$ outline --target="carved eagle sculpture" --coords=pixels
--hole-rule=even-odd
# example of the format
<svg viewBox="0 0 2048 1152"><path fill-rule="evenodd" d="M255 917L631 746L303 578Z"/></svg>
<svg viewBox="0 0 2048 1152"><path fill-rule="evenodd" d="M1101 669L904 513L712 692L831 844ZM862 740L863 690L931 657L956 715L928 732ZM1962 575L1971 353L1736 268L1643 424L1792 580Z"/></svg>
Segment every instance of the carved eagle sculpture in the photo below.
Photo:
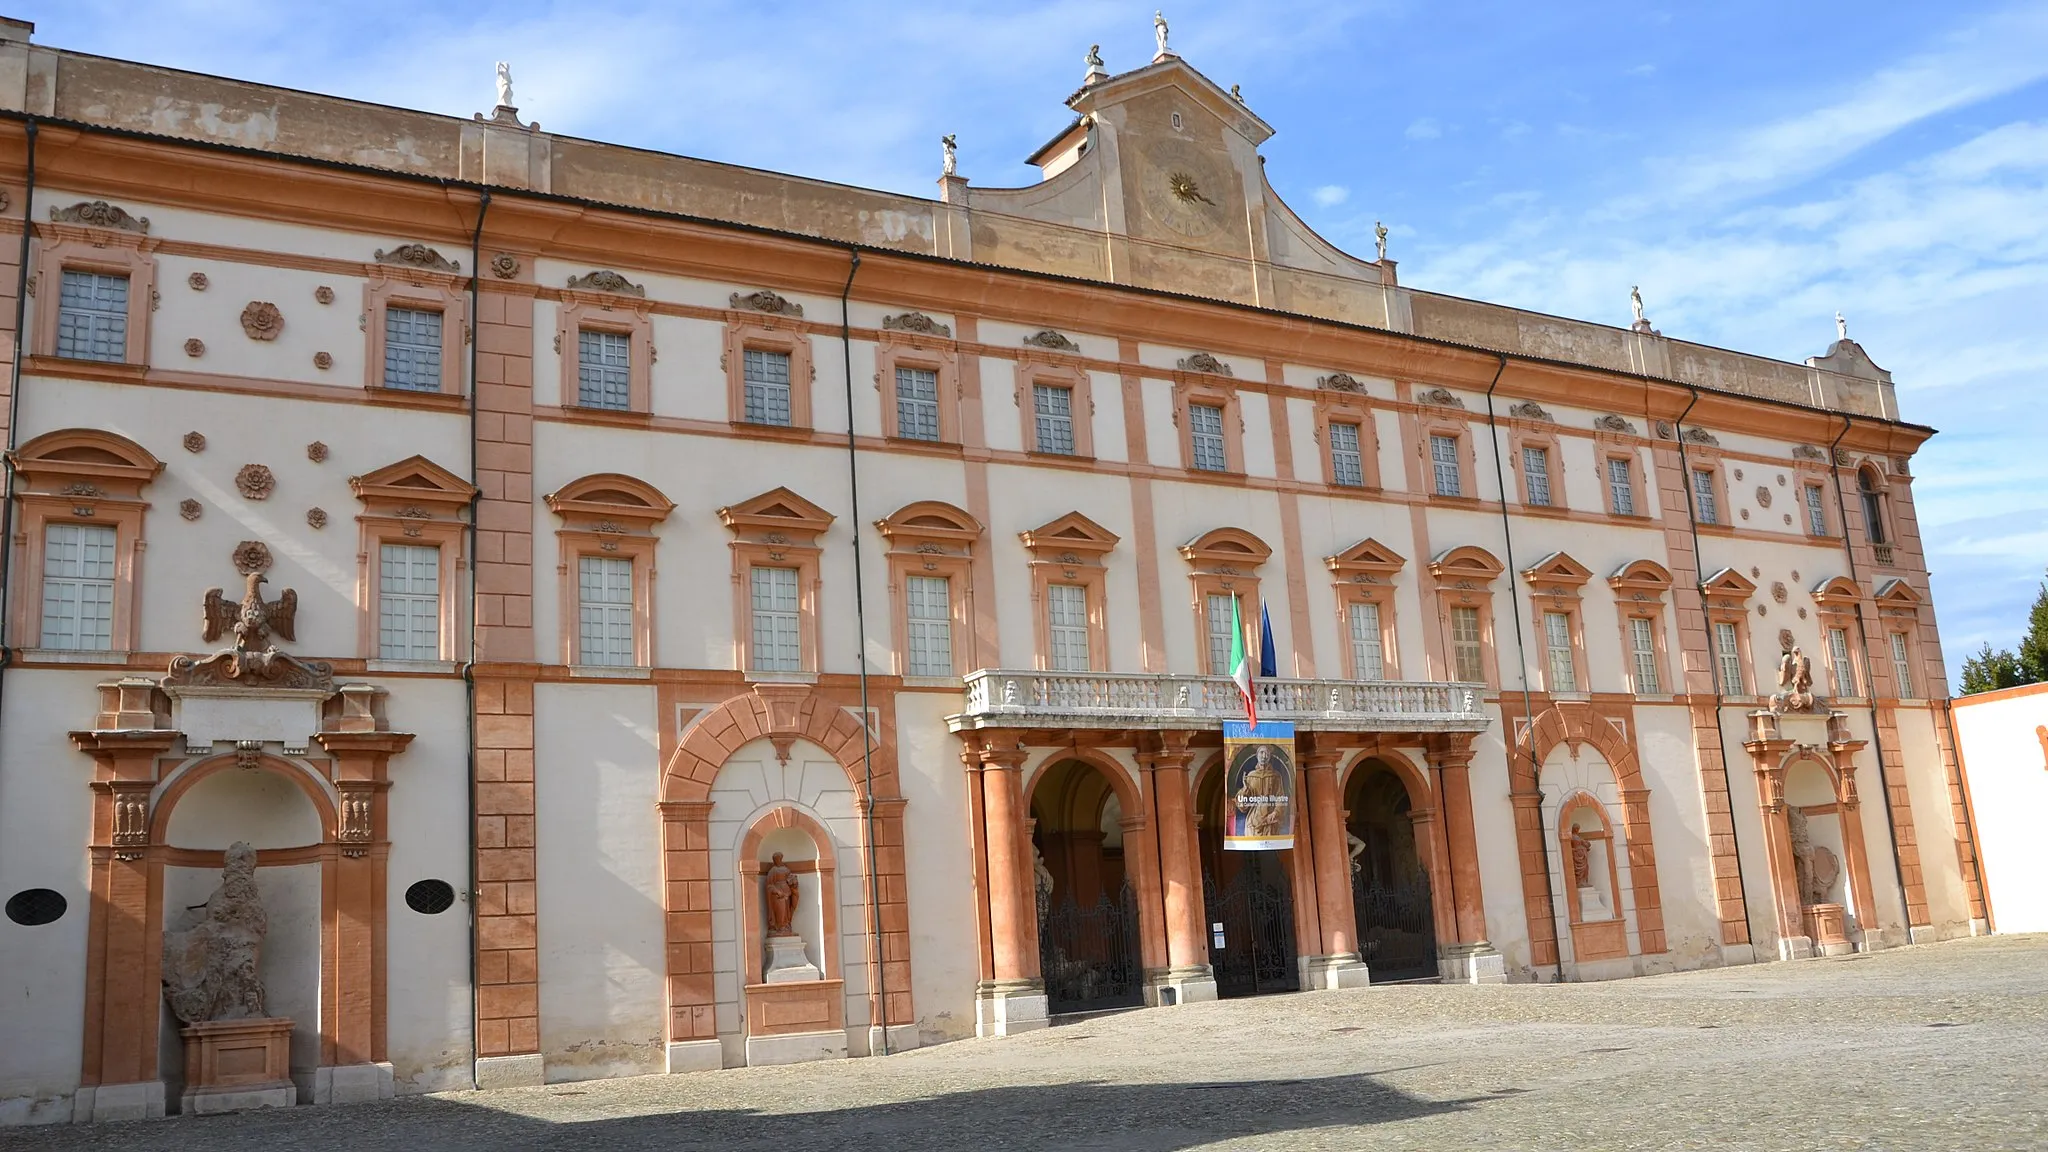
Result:
<svg viewBox="0 0 2048 1152"><path fill-rule="evenodd" d="M265 602L260 589L267 580L261 572L247 573L245 593L239 603L229 602L221 588L210 589L205 596L204 641L211 643L230 633L234 635L236 649L255 651L267 647L266 639L271 634L288 641L295 641L295 618L297 599L295 590L285 589L276 601Z"/></svg>

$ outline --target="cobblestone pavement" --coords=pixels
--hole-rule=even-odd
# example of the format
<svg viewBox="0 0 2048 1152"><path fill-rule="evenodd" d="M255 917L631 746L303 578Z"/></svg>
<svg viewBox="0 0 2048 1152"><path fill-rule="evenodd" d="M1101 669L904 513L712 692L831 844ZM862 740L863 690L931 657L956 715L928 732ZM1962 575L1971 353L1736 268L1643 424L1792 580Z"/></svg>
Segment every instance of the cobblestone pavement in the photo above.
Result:
<svg viewBox="0 0 2048 1152"><path fill-rule="evenodd" d="M1275 997L1097 1017L1008 1041L954 1043L881 1059L409 1098L378 1104L0 1132L0 1150L279 1149L707 1149L785 1152L813 1149L1325 1149L1392 1148L1635 1149L2048 1148L2048 935L1965 940L1855 957L1731 968L1580 986L1406 987Z"/></svg>

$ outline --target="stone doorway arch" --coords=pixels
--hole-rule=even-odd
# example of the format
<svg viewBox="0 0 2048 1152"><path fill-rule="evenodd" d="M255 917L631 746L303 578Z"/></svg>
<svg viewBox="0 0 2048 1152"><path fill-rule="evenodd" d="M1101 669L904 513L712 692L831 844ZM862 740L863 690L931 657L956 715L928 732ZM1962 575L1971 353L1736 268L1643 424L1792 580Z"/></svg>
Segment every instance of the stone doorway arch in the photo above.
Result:
<svg viewBox="0 0 2048 1152"><path fill-rule="evenodd" d="M1359 950L1374 983L1438 978L1439 926L1450 924L1448 886L1436 882L1437 860L1434 805L1425 778L1398 753L1377 753L1359 757L1347 772L1344 783L1347 840Z"/></svg>
<svg viewBox="0 0 2048 1152"><path fill-rule="evenodd" d="M1220 999L1298 991L1302 985L1299 957L1313 952L1321 930L1300 923L1304 916L1313 915L1313 883L1302 887L1310 896L1306 902L1298 899L1295 879L1306 852L1296 849L1277 851L1227 851L1224 847L1224 755L1213 756L1198 775L1195 790L1198 834L1198 858L1202 872L1206 923L1210 932L1209 955ZM1298 839L1302 821L1296 821Z"/></svg>
<svg viewBox="0 0 2048 1152"><path fill-rule="evenodd" d="M1077 755L1056 756L1033 777L1028 801L1034 857L1034 888L1040 969L1051 1015L1139 1006L1144 1002L1145 982L1141 925L1153 912L1141 895L1139 860L1131 859L1125 845L1140 846L1143 820L1138 794L1118 764L1101 764Z"/></svg>

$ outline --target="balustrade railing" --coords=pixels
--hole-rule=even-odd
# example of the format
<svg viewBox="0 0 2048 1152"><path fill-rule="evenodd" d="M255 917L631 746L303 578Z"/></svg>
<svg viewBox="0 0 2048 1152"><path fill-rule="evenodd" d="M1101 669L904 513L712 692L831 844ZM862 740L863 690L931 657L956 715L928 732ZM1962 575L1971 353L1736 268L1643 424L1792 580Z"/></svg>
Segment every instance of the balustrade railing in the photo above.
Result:
<svg viewBox="0 0 2048 1152"><path fill-rule="evenodd" d="M964 709L948 720L955 731L978 728L1056 725L1075 727L1209 727L1226 719L1241 719L1245 713L1235 683L1226 677L983 669L966 677ZM1474 730L1486 727L1482 685L1470 683L1267 679L1254 681L1260 719L1295 721L1312 727L1441 730Z"/></svg>

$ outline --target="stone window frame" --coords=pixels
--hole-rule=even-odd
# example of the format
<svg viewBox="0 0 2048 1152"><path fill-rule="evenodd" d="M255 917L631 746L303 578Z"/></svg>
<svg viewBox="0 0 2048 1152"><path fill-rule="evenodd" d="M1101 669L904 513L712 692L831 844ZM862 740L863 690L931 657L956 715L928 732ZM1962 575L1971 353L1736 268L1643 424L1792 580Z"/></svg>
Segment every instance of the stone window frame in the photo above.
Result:
<svg viewBox="0 0 2048 1152"><path fill-rule="evenodd" d="M874 524L887 543L894 674L908 678L910 657L907 592L910 576L944 577L949 580L953 675L962 676L979 666L974 624L973 547L985 534L985 526L965 511L944 501L921 501L906 505Z"/></svg>
<svg viewBox="0 0 2048 1152"><path fill-rule="evenodd" d="M33 260L36 305L31 354L56 359L62 276L66 270L125 276L128 280L127 324L121 361L63 360L70 364L122 364L145 369L150 363L150 321L157 304L155 252L160 241L148 235L146 218L133 227L125 225L95 226L54 220L34 224L34 233L42 238Z"/></svg>
<svg viewBox="0 0 2048 1152"><path fill-rule="evenodd" d="M1086 594L1089 655L1089 672L1109 671L1109 652L1107 632L1107 557L1121 539L1076 510L1018 535L1028 553L1034 626L1034 668L1043 671L1053 670L1048 587L1056 583L1082 586Z"/></svg>
<svg viewBox="0 0 2048 1152"><path fill-rule="evenodd" d="M1257 614L1261 603L1259 567L1271 557L1272 549L1253 533L1234 527L1216 528L1180 546L1178 550L1189 567L1195 649L1198 665L1207 666L1210 621L1208 599L1211 595L1240 596L1240 621L1249 632L1245 640L1247 652L1257 653ZM1205 668L1205 675L1230 675L1230 669Z"/></svg>
<svg viewBox="0 0 2048 1152"><path fill-rule="evenodd" d="M1244 424L1238 388L1227 378L1199 372L1177 371L1172 376L1172 418L1177 431L1182 468L1190 474L1235 477L1246 475L1243 441ZM1198 468L1195 462L1191 408L1197 405L1219 408L1225 465L1222 470Z"/></svg>
<svg viewBox="0 0 2048 1152"><path fill-rule="evenodd" d="M1374 406L1364 394L1318 389L1315 395L1314 410L1314 437L1319 449L1324 484L1333 492L1344 493L1379 492L1383 486L1378 456L1380 443L1376 423ZM1332 423L1356 424L1359 429L1359 448L1362 483L1358 486L1337 483L1329 429Z"/></svg>
<svg viewBox="0 0 2048 1152"><path fill-rule="evenodd" d="M1514 488L1519 511L1535 515L1567 517L1570 513L1565 484L1565 470L1559 434L1553 426L1516 421L1510 426L1511 471L1515 478ZM1523 460L1524 448L1540 448L1545 451L1550 503L1542 505L1531 503Z"/></svg>
<svg viewBox="0 0 2048 1152"><path fill-rule="evenodd" d="M1735 533L1737 516L1729 496L1728 473L1721 452L1712 447L1688 441L1685 446L1682 468L1685 500L1688 517L1699 530L1712 534L1731 535ZM1695 479L1695 473L1710 472L1716 517L1713 521L1700 520Z"/></svg>
<svg viewBox="0 0 2048 1152"><path fill-rule="evenodd" d="M1352 648L1349 616L1352 605L1371 604L1379 608L1382 656L1382 680L1400 679L1395 578L1406 565L1406 559L1369 536L1341 552L1324 558L1325 567L1332 573L1339 633L1346 679L1361 680Z"/></svg>
<svg viewBox="0 0 2048 1152"><path fill-rule="evenodd" d="M721 358L728 389L728 419L735 429L798 436L807 439L813 427L812 393L815 382L815 367L808 325L800 318L777 314L728 309ZM745 353L750 350L780 352L790 357L791 422L787 425L759 423L745 419Z"/></svg>
<svg viewBox="0 0 2048 1152"><path fill-rule="evenodd" d="M821 547L819 540L836 518L829 512L786 487L780 487L718 510L719 521L734 535L730 543L734 605L734 667L751 680L813 678L821 671ZM796 671L765 671L754 667L752 569L758 566L796 570L798 587L799 666Z"/></svg>
<svg viewBox="0 0 2048 1152"><path fill-rule="evenodd" d="M1458 507L1476 507L1480 505L1475 451L1469 421L1430 411L1418 416L1418 451L1422 464L1423 495L1427 501ZM1432 437L1447 436L1456 440L1460 486L1458 495L1444 495L1437 492Z"/></svg>
<svg viewBox="0 0 2048 1152"><path fill-rule="evenodd" d="M960 445L958 342L943 337L890 328L879 333L875 347L876 366L874 380L881 402L883 437L911 444ZM939 426L937 441L905 437L901 434L896 371L898 367L916 368L935 372Z"/></svg>
<svg viewBox="0 0 2048 1152"><path fill-rule="evenodd" d="M1874 597L1878 621L1881 627L1882 662L1893 698L1902 701L1932 699L1927 689L1945 683L1945 670L1927 660L1922 642L1922 607L1925 602L1920 593L1902 578L1892 578L1880 586ZM1916 693L1910 696L1901 691L1890 647L1892 635L1901 635L1905 638L1909 686L1916 688Z"/></svg>
<svg viewBox="0 0 2048 1152"><path fill-rule="evenodd" d="M1498 691L1501 681L1492 583L1507 570L1489 551L1470 544L1447 549L1427 565L1432 578L1444 664L1437 679L1457 681L1452 608L1469 607L1478 609L1480 654L1485 687Z"/></svg>
<svg viewBox="0 0 2048 1152"><path fill-rule="evenodd" d="M16 475L17 521L12 542L13 597L9 606L8 635L21 638L23 648L40 651L44 569L49 527L60 524L114 528L116 555L109 648L60 651L102 653L109 659L122 659L140 645L139 597L140 571L147 543L145 490L166 465L139 444L110 432L83 427L50 431L29 440L7 455Z"/></svg>
<svg viewBox="0 0 2048 1152"><path fill-rule="evenodd" d="M1053 459L1094 460L1095 452L1092 427L1095 413L1091 373L1083 366L1080 357L1034 349L1025 351L1015 362L1015 396L1020 415L1021 443L1026 454ZM1071 454L1047 451L1038 447L1034 394L1034 389L1039 383L1071 389L1074 450Z"/></svg>
<svg viewBox="0 0 2048 1152"><path fill-rule="evenodd" d="M381 654L381 549L384 544L434 546L440 550L439 579L440 655L436 663L452 666L461 647L463 576L471 560L464 551L468 524L465 516L478 490L462 478L419 454L369 472L349 478L350 487L360 504L357 597L357 651L366 661L410 664L416 661L387 661Z"/></svg>
<svg viewBox="0 0 2048 1152"><path fill-rule="evenodd" d="M644 297L582 289L564 289L557 310L556 342L561 378L559 401L564 410L612 415L652 415L651 372L655 357L650 307ZM629 405L624 410L582 405L580 385L580 334L586 330L626 335L629 349L628 383Z"/></svg>
<svg viewBox="0 0 2048 1152"><path fill-rule="evenodd" d="M1854 503L1858 517L1862 521L1864 541L1874 549L1895 549L1900 545L1896 527L1896 516L1888 470L1874 458L1864 460L1854 468L1850 478L1852 488L1857 498ZM1882 540L1871 529L1871 507L1873 503ZM1866 479L1870 483L1867 492L1864 486ZM1890 566L1889 560L1883 560L1884 566Z"/></svg>
<svg viewBox="0 0 2048 1152"><path fill-rule="evenodd" d="M1601 495L1600 507L1607 516L1628 521L1645 521L1650 519L1650 491L1645 485L1646 473L1640 457L1641 438L1633 434L1596 426L1593 434ZM1609 471L1612 460L1620 460L1626 465L1633 511L1625 513L1618 511L1613 500Z"/></svg>
<svg viewBox="0 0 2048 1152"><path fill-rule="evenodd" d="M1672 587L1672 576L1666 568L1652 560L1640 559L1625 565L1610 576L1607 582L1614 593L1625 681L1632 695L1675 696L1677 680L1673 679L1666 630L1666 595ZM1653 642L1653 657L1660 688L1656 693L1645 693L1637 677L1630 621L1636 619L1649 620Z"/></svg>
<svg viewBox="0 0 2048 1152"><path fill-rule="evenodd" d="M599 473L578 478L543 499L563 523L558 529L559 648L563 665L617 674L655 665L656 561L659 541L653 526L665 521L676 505L647 482L620 473ZM585 556L630 559L633 577L634 665L587 665L582 661L580 619L580 559Z"/></svg>
<svg viewBox="0 0 2048 1152"><path fill-rule="evenodd" d="M1545 690L1553 695L1573 697L1589 695L1593 693L1585 636L1583 589L1593 573L1565 552L1559 551L1548 555L1520 573L1527 586L1532 618L1537 627L1538 649L1542 654L1541 671ZM1552 682L1546 614L1559 613L1567 617L1574 686L1569 691L1561 690Z"/></svg>
<svg viewBox="0 0 2048 1152"><path fill-rule="evenodd" d="M466 347L472 336L465 277L416 266L371 265L364 287L362 322L365 338L364 389L379 396L467 396ZM442 315L440 387L434 391L387 387L384 377L387 310L393 306L437 311Z"/></svg>
<svg viewBox="0 0 2048 1152"><path fill-rule="evenodd" d="M1701 583L1701 590L1707 621L1707 646L1710 682L1718 684L1721 696L1741 698L1763 695L1757 682L1758 673L1751 642L1749 601L1757 589L1757 584L1732 568L1723 568ZM1744 677L1743 683L1731 686L1720 682L1720 653L1713 626L1718 623L1728 623L1734 625L1741 669Z"/></svg>
<svg viewBox="0 0 2048 1152"><path fill-rule="evenodd" d="M1834 629L1842 630L1856 692L1842 699L1861 701L1876 698L1877 683L1873 674L1878 665L1889 667L1889 654L1880 663L1859 642L1857 623L1857 606L1862 599L1861 587L1847 576L1837 576L1819 582L1811 590L1819 632L1818 660L1808 658L1822 667L1816 675L1816 686L1824 696L1835 696L1833 657L1829 634Z"/></svg>

